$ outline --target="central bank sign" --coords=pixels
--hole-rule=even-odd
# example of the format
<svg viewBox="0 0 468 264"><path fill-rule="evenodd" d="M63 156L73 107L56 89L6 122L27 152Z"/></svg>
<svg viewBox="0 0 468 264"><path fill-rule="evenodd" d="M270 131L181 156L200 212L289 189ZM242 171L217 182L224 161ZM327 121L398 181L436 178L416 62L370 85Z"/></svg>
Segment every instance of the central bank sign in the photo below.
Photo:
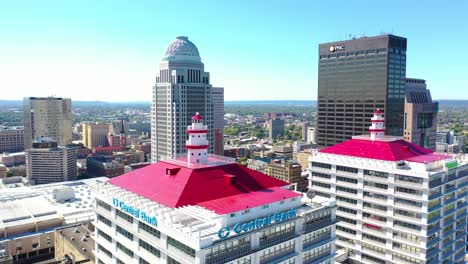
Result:
<svg viewBox="0 0 468 264"><path fill-rule="evenodd" d="M218 238L223 239L228 238L232 234L239 234L243 232L248 232L253 230L282 222L296 217L296 209L294 208L287 211L282 212L273 214L265 217L259 218L246 222L238 223L233 226L228 226L221 228L218 232Z"/></svg>
<svg viewBox="0 0 468 264"><path fill-rule="evenodd" d="M156 217L154 217L150 216L143 211L126 204L122 201L116 198L113 198L113 205L123 211L135 217L140 219L145 222L155 227L157 227L157 222Z"/></svg>

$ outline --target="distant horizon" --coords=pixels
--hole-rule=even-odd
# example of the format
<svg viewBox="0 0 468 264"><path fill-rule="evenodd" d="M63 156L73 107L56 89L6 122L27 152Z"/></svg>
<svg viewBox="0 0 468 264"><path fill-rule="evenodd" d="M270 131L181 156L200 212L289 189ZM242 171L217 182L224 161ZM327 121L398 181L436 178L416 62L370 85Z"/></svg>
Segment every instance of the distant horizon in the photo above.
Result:
<svg viewBox="0 0 468 264"><path fill-rule="evenodd" d="M292 101L318 101L315 99L264 99L258 100L251 99L247 100L224 100L224 102L268 102L270 101L275 102L279 102L283 101L285 102ZM124 101L114 101L92 100L74 100L73 98L67 97L58 96L54 96L54 97L71 99L73 103L74 102L93 102L114 103L151 103L151 101L136 100ZM436 101L468 101L468 99L434 99L434 98L431 100ZM0 99L0 103L2 102L6 102L23 101L23 99ZM37 97L48 97L46 96L35 96Z"/></svg>

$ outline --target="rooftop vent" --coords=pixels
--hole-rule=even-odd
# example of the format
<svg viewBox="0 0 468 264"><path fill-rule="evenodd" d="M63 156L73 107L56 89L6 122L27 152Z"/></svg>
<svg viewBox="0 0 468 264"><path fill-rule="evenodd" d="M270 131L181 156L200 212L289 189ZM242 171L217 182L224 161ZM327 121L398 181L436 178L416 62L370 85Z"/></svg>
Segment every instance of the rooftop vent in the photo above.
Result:
<svg viewBox="0 0 468 264"><path fill-rule="evenodd" d="M166 175L176 175L180 169L181 168L166 168Z"/></svg>
<svg viewBox="0 0 468 264"><path fill-rule="evenodd" d="M235 184L236 182L236 176L231 174L225 174L224 177L227 184Z"/></svg>

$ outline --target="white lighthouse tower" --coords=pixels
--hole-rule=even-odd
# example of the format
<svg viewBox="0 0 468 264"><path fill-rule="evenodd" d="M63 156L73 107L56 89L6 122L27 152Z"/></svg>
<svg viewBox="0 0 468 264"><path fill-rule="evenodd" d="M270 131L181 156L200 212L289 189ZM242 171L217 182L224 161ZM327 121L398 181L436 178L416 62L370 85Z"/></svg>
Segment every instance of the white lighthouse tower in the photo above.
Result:
<svg viewBox="0 0 468 264"><path fill-rule="evenodd" d="M384 118L382 113L380 109L378 109L374 111L374 115L371 119L372 124L369 128L370 136L371 140L379 139L384 137L385 133Z"/></svg>
<svg viewBox="0 0 468 264"><path fill-rule="evenodd" d="M189 137L186 142L186 146L188 153L188 163L204 163L208 161L208 155L207 151L209 146L209 143L207 139L208 128L203 123L203 119L199 113L197 112L195 116L192 117L192 125L188 127L187 132Z"/></svg>

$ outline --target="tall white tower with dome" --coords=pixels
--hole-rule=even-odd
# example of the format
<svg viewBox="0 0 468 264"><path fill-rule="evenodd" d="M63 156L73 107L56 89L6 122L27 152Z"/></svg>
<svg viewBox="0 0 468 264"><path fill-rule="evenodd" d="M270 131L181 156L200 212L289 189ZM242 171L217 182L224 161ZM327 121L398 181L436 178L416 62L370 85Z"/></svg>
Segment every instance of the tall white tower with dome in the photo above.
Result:
<svg viewBox="0 0 468 264"><path fill-rule="evenodd" d="M212 153L215 147L214 140L214 129L223 130L223 122L214 122L223 118L224 113L220 111L214 111L214 104L224 99L224 91L219 88L213 88L210 82L210 74L205 70L197 47L186 36L179 36L169 45L160 63L159 71L156 75L156 83L153 88L151 116L152 147L151 152L152 162L166 159L170 159L187 152L185 145L187 137L186 128L192 123L191 116L197 112L203 117L208 128L206 139L210 142L208 151Z"/></svg>

